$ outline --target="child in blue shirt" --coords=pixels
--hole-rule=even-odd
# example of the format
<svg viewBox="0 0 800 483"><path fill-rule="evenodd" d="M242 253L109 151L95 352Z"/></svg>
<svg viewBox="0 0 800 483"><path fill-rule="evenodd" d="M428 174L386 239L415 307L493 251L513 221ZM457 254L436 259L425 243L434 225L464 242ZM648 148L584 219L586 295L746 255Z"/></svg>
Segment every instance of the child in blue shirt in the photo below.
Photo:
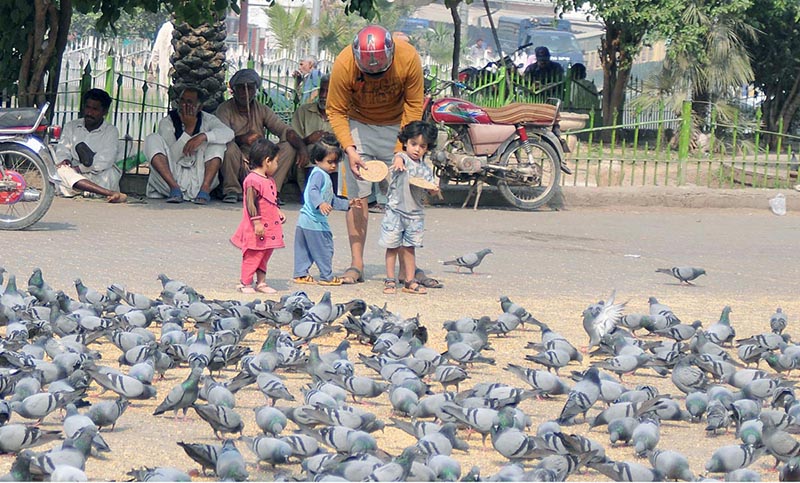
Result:
<svg viewBox="0 0 800 483"><path fill-rule="evenodd" d="M295 234L294 251L294 267L293 282L300 284L316 284L328 286L337 286L342 284L341 278L332 275L332 259L334 251L333 235L326 217L334 210L347 211L350 206L360 206L360 200L348 200L335 196L330 175L337 171L338 164L343 154L343 150L333 134L326 134L309 148L310 161L315 164L308 178L303 197L304 203L300 211ZM315 262L320 272L320 279L318 283L308 272Z"/></svg>

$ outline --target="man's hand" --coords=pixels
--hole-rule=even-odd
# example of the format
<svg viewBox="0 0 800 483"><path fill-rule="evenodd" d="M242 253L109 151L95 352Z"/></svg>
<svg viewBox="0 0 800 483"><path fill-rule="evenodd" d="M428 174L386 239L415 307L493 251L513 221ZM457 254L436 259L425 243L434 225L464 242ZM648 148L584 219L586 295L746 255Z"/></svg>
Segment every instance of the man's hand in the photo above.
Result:
<svg viewBox="0 0 800 483"><path fill-rule="evenodd" d="M317 142L321 139L323 135L327 134L327 131L323 130L317 130L312 133L306 137L306 140L305 140L307 144L312 144Z"/></svg>
<svg viewBox="0 0 800 483"><path fill-rule="evenodd" d="M239 146L248 146L252 145L255 141L263 136L262 134L255 132L251 132L238 136L235 139Z"/></svg>
<svg viewBox="0 0 800 483"><path fill-rule="evenodd" d="M324 202L318 206L318 208L323 215L328 216L331 212L333 209L332 205L328 203Z"/></svg>
<svg viewBox="0 0 800 483"><path fill-rule="evenodd" d="M309 162L310 158L307 148L303 145L301 149L296 150L296 158L295 160L298 167L303 168L307 166Z"/></svg>
<svg viewBox="0 0 800 483"><path fill-rule="evenodd" d="M357 179L364 179L361 177L360 170L361 168L365 168L366 166L357 150L356 150L355 146L350 146L345 150L348 156L349 164L350 169Z"/></svg>
<svg viewBox="0 0 800 483"><path fill-rule="evenodd" d="M183 150L183 155L193 155L201 145L207 141L207 137L205 133L201 133L194 136L184 145Z"/></svg>
<svg viewBox="0 0 800 483"><path fill-rule="evenodd" d="M180 105L179 114L182 120L186 124L186 118L195 118L199 109L199 105L186 103L181 103Z"/></svg>

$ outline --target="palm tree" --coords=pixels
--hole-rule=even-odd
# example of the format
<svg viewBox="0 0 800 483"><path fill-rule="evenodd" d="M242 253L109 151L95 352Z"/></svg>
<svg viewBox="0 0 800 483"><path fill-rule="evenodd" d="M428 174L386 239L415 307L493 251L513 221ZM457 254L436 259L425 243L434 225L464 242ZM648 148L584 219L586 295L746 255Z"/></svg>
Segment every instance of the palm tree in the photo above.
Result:
<svg viewBox="0 0 800 483"><path fill-rule="evenodd" d="M669 55L660 72L646 83L642 98L654 103L659 99L667 99L667 103L679 113L681 101L691 99L693 103L693 111L698 118L705 119L711 105L715 105L722 116L726 114L725 101L742 86L752 82L754 75L744 41L754 36L754 30L743 21L742 17L734 12L720 11L707 0L690 0L681 18L683 27L672 40Z"/></svg>
<svg viewBox="0 0 800 483"><path fill-rule="evenodd" d="M169 99L176 99L183 86L190 85L198 87L202 96L206 99L204 109L212 113L223 100L226 89L225 79L227 64L225 39L227 34L223 15L219 15L213 23L204 23L194 27L185 22L180 23L174 22L175 26L172 44L174 48L174 52L171 57L171 62L173 66L172 76L172 84L169 91Z"/></svg>
<svg viewBox="0 0 800 483"><path fill-rule="evenodd" d="M270 20L270 28L275 38L278 48L293 52L298 56L304 53L301 49L307 48L309 39L311 34L311 20L310 16L305 8L297 8L292 10L288 10L279 3L275 2L271 7L264 9Z"/></svg>
<svg viewBox="0 0 800 483"><path fill-rule="evenodd" d="M352 40L356 34L362 27L366 25L366 21L361 18L354 15L345 15L344 8L340 3L327 5L320 18L318 29L319 39L318 43L320 50L325 50L334 55L336 55L345 47L351 44Z"/></svg>

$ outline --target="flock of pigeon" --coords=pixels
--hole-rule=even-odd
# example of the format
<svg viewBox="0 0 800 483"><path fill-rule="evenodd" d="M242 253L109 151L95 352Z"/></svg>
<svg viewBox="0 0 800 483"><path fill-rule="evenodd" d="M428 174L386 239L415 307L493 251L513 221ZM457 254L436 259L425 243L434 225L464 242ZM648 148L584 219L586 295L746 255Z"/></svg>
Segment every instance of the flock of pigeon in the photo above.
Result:
<svg viewBox="0 0 800 483"><path fill-rule="evenodd" d="M206 437L195 441L175 441L197 465L195 469L222 481L244 481L251 477L304 481L560 481L593 470L615 481L694 480L701 476L758 482L761 474L749 467L761 457L774 459L782 482L800 479L800 443L792 434L800 430L800 408L792 384L781 376L800 365L800 350L785 332L787 317L780 308L769 318L769 331L737 339L727 306L714 324L683 323L669 307L650 297L648 314L627 313L615 297L589 305L582 313L588 344L579 348L505 296L500 298L500 314L444 321L446 351L432 349L427 326L418 318L404 318L359 299L334 304L328 291L317 303L299 291L276 300L244 302L205 299L187 284L159 275L164 288L156 300L115 285L98 292L75 279L76 299L49 286L37 268L22 291L11 273L3 289L4 270L0 267L0 324L5 327L0 346L0 451L15 458L3 481L87 481L86 471L95 457L113 458L113 449L102 436L115 428L133 402L151 399L160 401L152 416L184 418L190 410L209 425ZM718 447L703 468L691 468L687 456L658 442L671 421L687 422L698 435L734 429L741 443ZM501 382L469 384L470 373L497 364L490 354L495 337L532 337L524 363L507 365ZM476 432L504 463L490 474L478 462L463 468L453 452L470 452L470 436ZM153 462L153 467L132 468L128 474L134 481L189 481L195 472ZM558 401L561 411L535 427L520 403L538 398ZM257 428L246 427L235 397L243 389L262 392L266 404L253 408ZM650 371L674 385L675 394L663 394L653 385L628 386L623 378L638 371ZM391 427L409 434L414 443L390 454L375 433ZM188 374L165 394L158 394L152 380L182 369ZM658 269L687 284L706 272L700 268ZM391 406L392 416L382 420L368 409L374 400ZM609 445L630 447L630 458L614 460L605 452ZM306 384L298 391L285 384L287 374L301 375ZM47 430L36 424L64 417L61 430ZM107 354L115 345L119 364L108 365ZM594 431L591 438L572 431L582 425ZM321 350L320 341L339 343L332 350ZM37 451L36 447L57 440L49 449ZM361 346L353 358L351 343Z"/></svg>

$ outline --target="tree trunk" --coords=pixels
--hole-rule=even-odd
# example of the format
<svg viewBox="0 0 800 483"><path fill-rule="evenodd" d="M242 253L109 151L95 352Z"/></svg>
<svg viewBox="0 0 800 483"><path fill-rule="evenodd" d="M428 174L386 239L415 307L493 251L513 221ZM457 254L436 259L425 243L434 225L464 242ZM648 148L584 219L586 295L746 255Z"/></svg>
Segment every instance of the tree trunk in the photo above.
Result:
<svg viewBox="0 0 800 483"><path fill-rule="evenodd" d="M451 75L451 79L454 81L458 81L458 77L460 68L460 59L461 27L461 19L458 10L458 3L454 2L449 8L454 25L454 45L452 57L453 65Z"/></svg>
<svg viewBox="0 0 800 483"><path fill-rule="evenodd" d="M193 86L199 89L201 98L205 99L204 110L214 112L219 104L223 102L226 89L225 78L227 65L225 61L226 46L225 45L226 31L224 18L211 24L203 24L197 27L193 27L186 23L176 24L172 43L174 51L170 59L173 67L171 71L172 85L169 90L169 99L176 99L184 86Z"/></svg>
<svg viewBox="0 0 800 483"><path fill-rule="evenodd" d="M60 78L60 72L62 59L66 46L73 7L72 0L63 0L58 4L44 0L34 0L34 20L33 27L28 34L27 41L27 48L22 58L18 81L18 102L21 107L28 107L38 105L46 101L54 102ZM45 75L48 81L45 86Z"/></svg>
<svg viewBox="0 0 800 483"><path fill-rule="evenodd" d="M629 81L633 63L633 59L638 51L642 38L625 31L625 27L614 24L606 24L606 34L601 38L601 45L599 53L604 73L604 78L602 94L602 117L604 126L612 126L616 117L618 123L621 116L625 100L625 92ZM610 141L611 135L611 130L604 130L601 137L605 141Z"/></svg>

